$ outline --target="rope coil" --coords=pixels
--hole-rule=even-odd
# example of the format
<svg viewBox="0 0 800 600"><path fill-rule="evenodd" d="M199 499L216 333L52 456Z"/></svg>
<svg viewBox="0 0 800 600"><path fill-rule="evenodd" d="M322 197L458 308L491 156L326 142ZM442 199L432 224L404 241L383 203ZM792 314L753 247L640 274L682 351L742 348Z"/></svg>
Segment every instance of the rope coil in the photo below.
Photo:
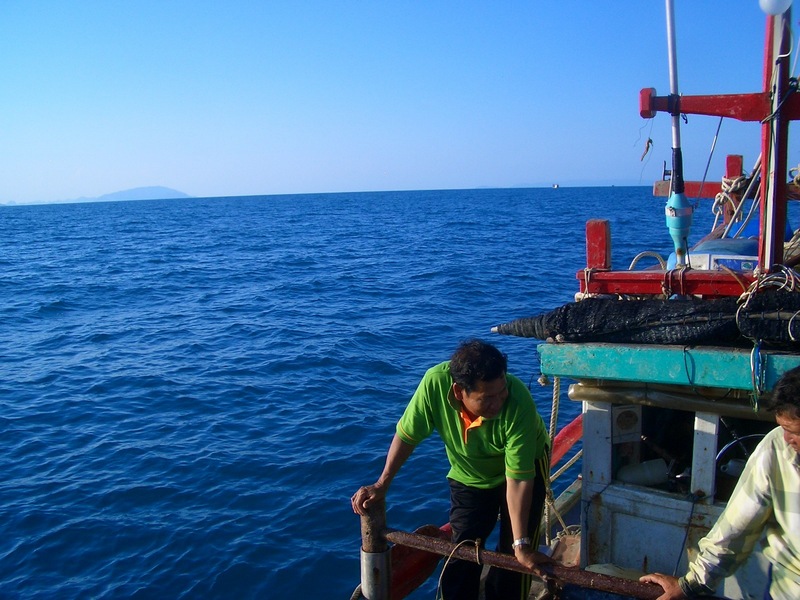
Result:
<svg viewBox="0 0 800 600"><path fill-rule="evenodd" d="M723 177L721 181L721 190L715 197L712 206L711 211L715 218L713 225L712 230L716 228L720 218L724 213L724 208L726 204L730 204L733 208L734 214L739 203L733 196L733 194L738 194L747 188L748 179L744 174L735 178L729 178Z"/></svg>

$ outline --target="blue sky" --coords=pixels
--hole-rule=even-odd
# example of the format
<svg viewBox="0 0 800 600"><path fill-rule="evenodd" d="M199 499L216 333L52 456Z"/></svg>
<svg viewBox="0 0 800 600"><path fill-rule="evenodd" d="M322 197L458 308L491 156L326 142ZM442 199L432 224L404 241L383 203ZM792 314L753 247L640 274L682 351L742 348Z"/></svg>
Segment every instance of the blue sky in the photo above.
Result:
<svg viewBox="0 0 800 600"><path fill-rule="evenodd" d="M669 93L664 1L660 0L396 1L222 1L189 0L71 1L4 0L0 12L0 202L36 202L95 196L141 186L168 186L194 196L213 196L321 192L561 185L650 185L671 157L670 118L665 114L647 122L638 115L638 92L645 86ZM761 89L765 21L756 0L676 0L680 92L689 94L753 92ZM759 126L725 120L708 177L719 180L726 153L743 153L748 170L759 152ZM692 116L681 130L687 179L701 179L719 119ZM639 161L648 136L655 142L651 156ZM789 164L800 162L800 152L791 153Z"/></svg>

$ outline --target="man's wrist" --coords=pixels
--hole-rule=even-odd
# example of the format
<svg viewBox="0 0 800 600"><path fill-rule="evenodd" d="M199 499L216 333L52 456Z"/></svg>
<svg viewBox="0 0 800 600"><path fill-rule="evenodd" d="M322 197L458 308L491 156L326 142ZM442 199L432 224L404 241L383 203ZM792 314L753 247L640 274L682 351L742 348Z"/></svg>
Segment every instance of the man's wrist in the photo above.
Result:
<svg viewBox="0 0 800 600"><path fill-rule="evenodd" d="M515 551L521 547L530 547L532 542L530 537L525 537L521 538L515 539L512 545L512 549Z"/></svg>
<svg viewBox="0 0 800 600"><path fill-rule="evenodd" d="M678 585L686 598L697 598L704 595L713 594L714 590L697 581L688 574L678 579Z"/></svg>

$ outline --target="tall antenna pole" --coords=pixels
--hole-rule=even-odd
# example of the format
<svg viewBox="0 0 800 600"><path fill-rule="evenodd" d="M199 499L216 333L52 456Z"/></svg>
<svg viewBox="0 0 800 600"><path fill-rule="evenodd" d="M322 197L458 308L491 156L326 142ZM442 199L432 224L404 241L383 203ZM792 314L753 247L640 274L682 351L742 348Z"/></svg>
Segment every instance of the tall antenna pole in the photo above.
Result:
<svg viewBox="0 0 800 600"><path fill-rule="evenodd" d="M672 146L673 152L672 191L676 193L684 193L684 186L680 131L679 88L678 83L677 60L677 49L673 0L666 0L666 17L668 52L670 88L670 103L672 119Z"/></svg>
<svg viewBox="0 0 800 600"><path fill-rule="evenodd" d="M673 0L666 0L666 16L669 66L670 88L669 106L672 117L672 169L671 194L665 208L666 223L674 243L676 258L676 267L685 266L688 252L688 238L692 223L693 207L688 201L684 193L683 165L680 135L680 98L678 88L676 38L675 29Z"/></svg>

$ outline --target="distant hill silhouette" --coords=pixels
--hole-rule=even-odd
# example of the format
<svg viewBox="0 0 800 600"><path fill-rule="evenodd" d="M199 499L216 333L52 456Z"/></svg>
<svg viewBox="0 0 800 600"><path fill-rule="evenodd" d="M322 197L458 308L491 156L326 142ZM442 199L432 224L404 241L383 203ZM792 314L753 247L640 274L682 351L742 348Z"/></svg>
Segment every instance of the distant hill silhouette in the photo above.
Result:
<svg viewBox="0 0 800 600"><path fill-rule="evenodd" d="M116 192L107 194L94 198L81 198L80 201L120 201L141 200L164 199L189 198L190 196L182 192L167 187L159 186L152 186L150 187L140 187Z"/></svg>
<svg viewBox="0 0 800 600"><path fill-rule="evenodd" d="M96 197L83 197L72 199L48 201L39 201L21 202L9 201L5 203L0 202L0 206L6 205L11 206L18 204L45 204L54 203L58 204L67 203L98 202L147 200L191 198L192 196L171 188L160 186L151 186L149 187L140 187L111 193Z"/></svg>

